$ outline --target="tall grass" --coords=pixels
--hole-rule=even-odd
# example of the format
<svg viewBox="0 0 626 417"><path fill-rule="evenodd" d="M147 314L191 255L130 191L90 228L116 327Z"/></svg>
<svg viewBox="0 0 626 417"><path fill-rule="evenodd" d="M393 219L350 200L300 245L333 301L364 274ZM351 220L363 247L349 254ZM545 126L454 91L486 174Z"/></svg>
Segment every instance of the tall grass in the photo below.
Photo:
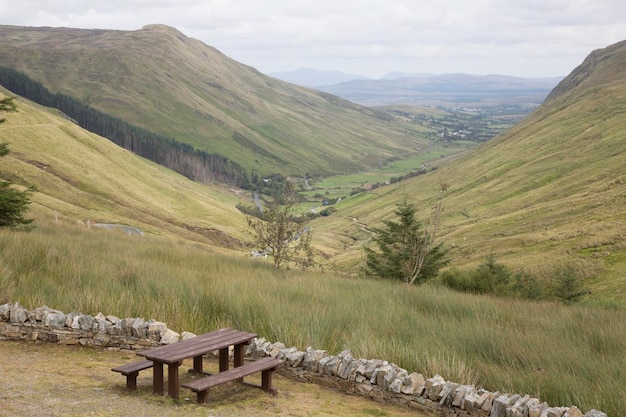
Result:
<svg viewBox="0 0 626 417"><path fill-rule="evenodd" d="M36 229L30 232L0 231L0 303L18 301L30 308L45 305L65 311L80 311L87 314L105 313L126 317L152 318L166 322L171 329L200 333L224 326L231 326L256 332L264 337L303 349L310 346L336 353L347 348L356 356L389 360L409 370L432 376L437 373L452 381L479 385L489 389L537 396L552 405L576 405L583 410L600 409L612 416L626 415L626 398L622 395L626 374L624 355L626 349L626 311L584 307L568 307L551 303L536 303L463 294L432 286L410 287L390 282L347 278L329 273L294 271L275 271L269 263L244 257L221 255L197 245L130 236L112 231L94 230L39 221Z"/></svg>

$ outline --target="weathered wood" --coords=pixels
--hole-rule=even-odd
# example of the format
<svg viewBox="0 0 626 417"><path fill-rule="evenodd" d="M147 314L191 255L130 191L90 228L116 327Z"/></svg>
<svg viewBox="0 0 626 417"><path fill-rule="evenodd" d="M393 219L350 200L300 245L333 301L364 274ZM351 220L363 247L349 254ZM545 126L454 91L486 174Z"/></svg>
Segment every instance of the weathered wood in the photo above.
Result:
<svg viewBox="0 0 626 417"><path fill-rule="evenodd" d="M111 369L112 371L121 373L127 377L127 388L134 390L136 389L136 380L138 375L141 370L148 369L153 367L153 362L149 360L143 360L119 366Z"/></svg>
<svg viewBox="0 0 626 417"><path fill-rule="evenodd" d="M165 363L168 367L168 395L174 398L178 398L178 370L181 363L184 359L193 358L194 372L202 373L202 356L210 352L219 351L220 372L229 369L228 352L229 346L234 346L235 354L234 366L243 363L243 347L258 335L256 334L228 328L224 328L175 343L150 349L136 353L154 362L153 375L153 389L154 393L162 395L164 390L164 382L163 367Z"/></svg>
<svg viewBox="0 0 626 417"><path fill-rule="evenodd" d="M182 386L187 388L197 393L197 403L204 403L207 401L208 393L211 388L221 384L237 380L243 380L244 377L258 372L262 372L262 385L249 384L269 392L276 393L272 386L271 372L275 371L277 366L281 365L283 361L275 358L267 357L253 362L247 363L235 368L182 384Z"/></svg>

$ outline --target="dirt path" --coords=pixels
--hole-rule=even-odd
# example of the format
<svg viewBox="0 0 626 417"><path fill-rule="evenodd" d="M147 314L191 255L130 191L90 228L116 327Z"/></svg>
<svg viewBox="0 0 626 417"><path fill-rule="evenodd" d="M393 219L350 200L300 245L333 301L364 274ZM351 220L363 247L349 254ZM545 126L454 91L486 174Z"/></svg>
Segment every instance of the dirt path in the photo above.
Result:
<svg viewBox="0 0 626 417"><path fill-rule="evenodd" d="M182 389L179 401L151 393L151 371L144 371L139 374L137 391L130 391L125 388L125 377L109 370L115 366L138 359L134 353L72 346L64 346L41 342L20 342L0 341L0 416L49 417L96 416L159 416L186 417L279 416L401 416L424 417L424 415L403 407L380 404L370 400L348 395L315 385L295 382L276 374L273 381L279 395L273 396L258 389L234 383L215 388L209 394L209 404L200 406L194 403L195 397L190 391ZM207 370L217 369L217 364L210 361L204 363ZM190 368L192 363L184 363L181 369ZM181 373L181 382L191 377Z"/></svg>

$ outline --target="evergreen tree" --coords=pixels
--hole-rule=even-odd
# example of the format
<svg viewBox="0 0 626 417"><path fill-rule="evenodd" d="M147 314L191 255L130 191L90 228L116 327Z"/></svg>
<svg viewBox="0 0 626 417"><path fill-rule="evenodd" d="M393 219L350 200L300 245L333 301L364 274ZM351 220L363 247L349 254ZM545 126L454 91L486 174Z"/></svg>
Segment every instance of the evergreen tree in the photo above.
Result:
<svg viewBox="0 0 626 417"><path fill-rule="evenodd" d="M28 209L34 189L35 188L31 187L24 191L20 191L14 188L10 181L0 180L0 227L17 227L26 225L32 223L33 219L25 219L23 216ZM12 112L16 111L16 107L13 96L0 100L0 111L7 112ZM0 158L6 155L10 152L7 143L0 143ZM7 119L0 119L0 124L4 122Z"/></svg>
<svg viewBox="0 0 626 417"><path fill-rule="evenodd" d="M376 235L373 239L378 247L378 251L364 246L366 258L366 273L383 278L400 280L410 284L416 283L420 284L436 276L441 268L447 264L447 260L444 259L446 254L442 244L434 245L436 227L422 229L421 224L415 217L416 208L405 199L395 212L399 222L388 220L383 221L385 228L381 229L375 229ZM438 222L440 204L438 204L436 221Z"/></svg>

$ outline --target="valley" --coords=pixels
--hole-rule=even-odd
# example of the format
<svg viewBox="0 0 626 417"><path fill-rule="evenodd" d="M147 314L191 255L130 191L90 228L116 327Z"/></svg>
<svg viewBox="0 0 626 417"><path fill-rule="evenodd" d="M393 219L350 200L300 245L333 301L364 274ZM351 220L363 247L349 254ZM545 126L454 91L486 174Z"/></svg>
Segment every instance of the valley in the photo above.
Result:
<svg viewBox="0 0 626 417"><path fill-rule="evenodd" d="M215 177L197 181L86 130L71 116L18 95L17 109L0 128L0 142L8 142L11 152L0 162L0 176L22 188L37 185L28 215L36 220L32 231L0 230L0 303L19 301L30 306L49 305L63 310L110 311L120 315L158 317L175 327L199 332L222 326L246 328L288 344L339 351L347 347L363 357L382 357L427 374L442 373L451 380L542 396L546 401L621 415L626 411L625 399L612 396L623 385L624 315L626 308L626 213L625 129L626 41L595 51L557 85L539 106L362 106L333 95L272 79L169 27L154 24L137 31L101 31L55 28L0 27L0 62L27 74L55 94L64 94L128 124L158 134L199 154L220 155L243 169L257 187L243 188ZM589 291L569 306L552 298L533 300L452 291L437 280L418 287L363 276L363 248L404 199L415 204L420 221L428 220L442 182L446 184L438 240L446 245L450 262L445 271L461 274L494 259L519 276L531 276L548 289L555 278L571 273ZM254 194L275 175L290 179L304 198L301 211L327 212L309 220L316 265L309 269L273 270L270 260L250 258L248 224L238 205L254 205ZM122 225L144 231L140 236L89 226L95 223ZM1 97L17 94L2 86Z"/></svg>

